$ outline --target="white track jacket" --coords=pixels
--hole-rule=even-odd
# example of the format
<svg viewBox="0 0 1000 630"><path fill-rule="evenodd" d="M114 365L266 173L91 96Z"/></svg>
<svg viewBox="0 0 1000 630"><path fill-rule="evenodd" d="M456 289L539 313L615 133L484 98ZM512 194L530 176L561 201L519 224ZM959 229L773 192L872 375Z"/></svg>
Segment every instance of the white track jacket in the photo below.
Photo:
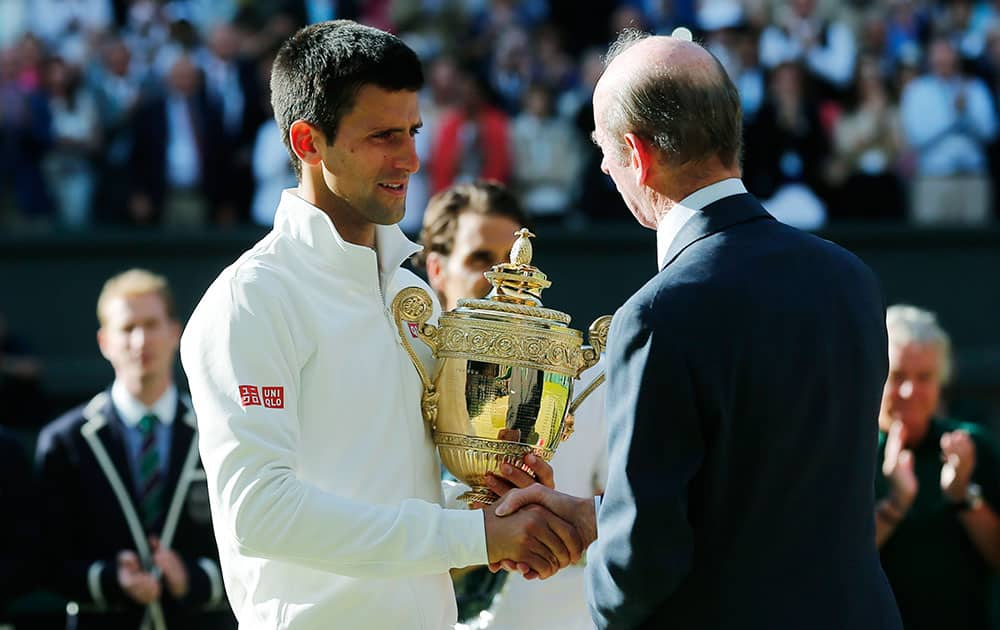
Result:
<svg viewBox="0 0 1000 630"><path fill-rule="evenodd" d="M198 418L201 454L208 477L213 520L227 592L242 628L293 629L446 628L455 622L456 608L448 569L487 562L484 521L481 511L443 509L439 462L428 429L420 414L421 382L399 339L389 308L394 296L405 286L429 286L399 265L418 249L396 226L378 226L376 251L343 241L326 214L287 190L282 194L273 231L219 275L199 303L182 337L181 354ZM433 360L424 344L413 344L429 367Z"/></svg>

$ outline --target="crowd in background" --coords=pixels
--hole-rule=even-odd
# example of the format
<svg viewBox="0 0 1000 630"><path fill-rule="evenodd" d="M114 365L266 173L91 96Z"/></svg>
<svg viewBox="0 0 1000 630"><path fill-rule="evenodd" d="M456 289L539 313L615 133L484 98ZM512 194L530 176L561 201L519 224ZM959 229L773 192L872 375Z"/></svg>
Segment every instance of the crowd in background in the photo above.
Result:
<svg viewBox="0 0 1000 630"><path fill-rule="evenodd" d="M908 220L918 224L982 225L997 216L991 182L1000 166L997 115L1000 92L1000 2L985 0L882 0L875 2L816 0L597 0L584 5L564 0L380 0L348 2L329 0L4 0L0 2L0 224L30 230L116 225L221 226L270 223L280 190L296 183L280 135L271 117L268 90L270 64L280 43L303 23L348 17L397 33L423 57L427 82L422 98L423 129L418 137L421 171L411 179L404 230L415 233L428 196L454 182L484 177L511 184L537 220L558 222L627 217L611 181L599 174L600 154L589 138L593 125L590 97L612 34L628 26L663 34L685 27L714 52L740 88L745 116L744 180L777 218L809 230L837 220Z"/></svg>

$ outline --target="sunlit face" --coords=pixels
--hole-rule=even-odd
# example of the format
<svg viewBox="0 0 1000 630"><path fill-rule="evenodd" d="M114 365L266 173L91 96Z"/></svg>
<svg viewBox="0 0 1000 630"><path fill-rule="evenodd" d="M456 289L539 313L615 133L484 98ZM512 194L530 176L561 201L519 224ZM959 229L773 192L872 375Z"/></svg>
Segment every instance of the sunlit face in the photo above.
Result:
<svg viewBox="0 0 1000 630"><path fill-rule="evenodd" d="M911 448L921 443L926 433L931 419L939 406L941 387L940 375L941 363L941 351L936 345L913 343L902 345L889 345L889 373L883 392L879 421L880 428L886 432L893 421L900 420L904 428L904 445Z"/></svg>
<svg viewBox="0 0 1000 630"><path fill-rule="evenodd" d="M103 321L98 333L99 346L103 355L113 366L116 379L124 384L136 396L145 387L166 384L170 380L180 336L180 324L168 316L166 305L159 293L151 292L113 298L104 305L102 316Z"/></svg>
<svg viewBox="0 0 1000 630"><path fill-rule="evenodd" d="M446 310L454 309L459 299L484 297L490 290L490 283L482 274L495 265L509 260L510 251L515 240L514 232L522 227L509 217L468 211L459 214L453 249L447 256L436 253L428 254L428 271L430 284L439 294Z"/></svg>
<svg viewBox="0 0 1000 630"><path fill-rule="evenodd" d="M382 225L396 224L404 217L408 178L420 168L413 139L421 125L416 91L388 91L373 85L365 85L358 91L354 107L341 119L333 145L328 145L322 134L314 145L323 162L323 178L329 193L336 199L336 204L353 215L353 220Z"/></svg>

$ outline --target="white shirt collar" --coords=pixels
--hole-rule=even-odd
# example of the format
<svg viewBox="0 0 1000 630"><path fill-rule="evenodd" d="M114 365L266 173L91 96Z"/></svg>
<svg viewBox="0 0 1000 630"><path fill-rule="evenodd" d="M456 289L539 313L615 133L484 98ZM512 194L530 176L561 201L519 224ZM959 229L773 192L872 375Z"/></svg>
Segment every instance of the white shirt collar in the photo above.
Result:
<svg viewBox="0 0 1000 630"><path fill-rule="evenodd" d="M175 385L171 384L164 393L152 406L148 408L131 394L123 384L116 380L113 384L111 390L111 398L117 412L122 421L129 427L135 427L143 416L150 412L156 415L159 421L169 426L173 422L178 402L178 392Z"/></svg>
<svg viewBox="0 0 1000 630"><path fill-rule="evenodd" d="M408 239L397 225L376 225L376 250L348 242L340 235L332 221L325 212L298 196L296 188L290 188L283 191L275 216L274 230L286 233L310 247L317 256L328 264L340 267L366 268L370 263L372 255L376 256L381 284L385 287L404 261L423 248Z"/></svg>
<svg viewBox="0 0 1000 630"><path fill-rule="evenodd" d="M704 187L692 193L683 199L670 209L659 222L657 228L657 254L658 268L662 268L666 261L665 257L678 233L687 221L697 212L717 201L727 197L748 192L740 178L728 178Z"/></svg>

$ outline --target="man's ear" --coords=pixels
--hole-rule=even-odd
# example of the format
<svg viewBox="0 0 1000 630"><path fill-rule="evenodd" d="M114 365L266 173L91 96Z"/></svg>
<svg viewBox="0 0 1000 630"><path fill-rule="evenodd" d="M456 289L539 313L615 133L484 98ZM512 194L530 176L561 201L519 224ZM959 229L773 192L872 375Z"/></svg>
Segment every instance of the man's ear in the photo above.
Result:
<svg viewBox="0 0 1000 630"><path fill-rule="evenodd" d="M110 360L110 358L106 349L105 344L106 339L103 327L102 327L97 330L96 336L99 348L101 353L104 358Z"/></svg>
<svg viewBox="0 0 1000 630"><path fill-rule="evenodd" d="M303 162L310 166L316 166L321 162L322 158L316 149L317 144L324 141L321 132L304 120L299 119L292 123L289 130L290 144L297 157Z"/></svg>
<svg viewBox="0 0 1000 630"><path fill-rule="evenodd" d="M426 267L428 282L437 293L441 296L444 289L444 256L438 252L428 252L426 259Z"/></svg>
<svg viewBox="0 0 1000 630"><path fill-rule="evenodd" d="M648 180L655 156L651 145L646 141L633 133L626 133L624 137L627 149L627 157L630 166L634 169L636 176L637 185L644 186Z"/></svg>

